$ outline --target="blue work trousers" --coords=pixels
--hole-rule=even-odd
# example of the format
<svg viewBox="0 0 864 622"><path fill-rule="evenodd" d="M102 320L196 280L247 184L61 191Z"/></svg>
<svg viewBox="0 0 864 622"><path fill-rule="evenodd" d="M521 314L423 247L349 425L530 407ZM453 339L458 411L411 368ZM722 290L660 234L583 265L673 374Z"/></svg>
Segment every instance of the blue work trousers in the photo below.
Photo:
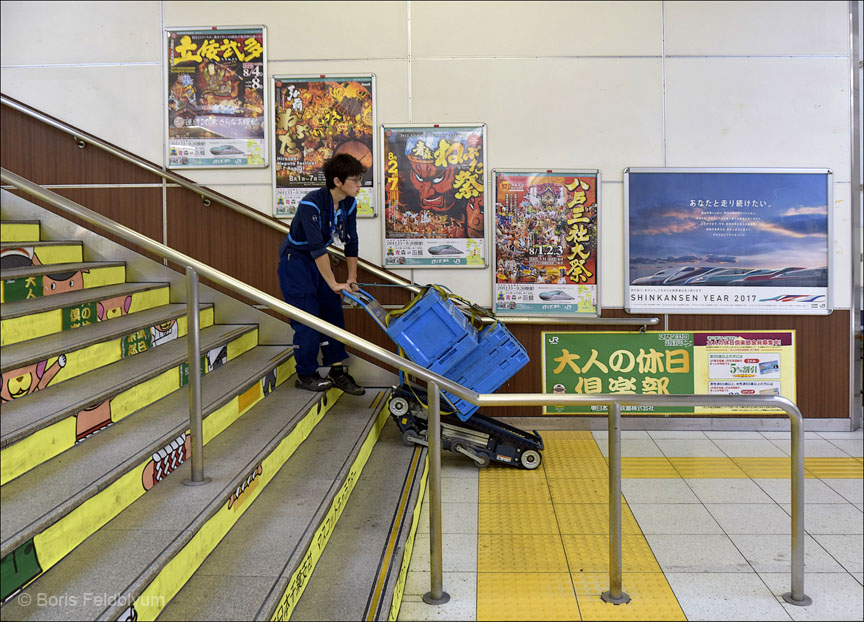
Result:
<svg viewBox="0 0 864 622"><path fill-rule="evenodd" d="M281 258L278 270L279 281L284 300L288 303L341 328L345 327L341 296L333 292L324 279L311 256L285 253ZM291 320L294 337L296 367L298 375L311 375L317 373L319 347L323 354L323 367L344 361L348 356L343 344L301 323Z"/></svg>

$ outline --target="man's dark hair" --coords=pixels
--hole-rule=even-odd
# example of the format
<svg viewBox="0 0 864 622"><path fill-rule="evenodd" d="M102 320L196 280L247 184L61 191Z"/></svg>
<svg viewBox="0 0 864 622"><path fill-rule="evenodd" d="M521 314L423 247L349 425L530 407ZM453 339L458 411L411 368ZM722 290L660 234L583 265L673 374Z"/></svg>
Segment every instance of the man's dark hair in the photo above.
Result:
<svg viewBox="0 0 864 622"><path fill-rule="evenodd" d="M363 175L367 169L354 157L346 153L342 153L334 156L325 162L322 168L325 177L327 189L331 189L335 188L334 179L338 178L343 184L348 177Z"/></svg>

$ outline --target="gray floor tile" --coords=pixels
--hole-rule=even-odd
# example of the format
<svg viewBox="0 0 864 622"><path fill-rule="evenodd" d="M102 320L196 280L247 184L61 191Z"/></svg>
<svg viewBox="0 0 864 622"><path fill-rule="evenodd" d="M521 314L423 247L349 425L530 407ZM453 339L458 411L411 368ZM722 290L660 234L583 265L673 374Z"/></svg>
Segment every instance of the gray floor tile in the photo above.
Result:
<svg viewBox="0 0 864 622"><path fill-rule="evenodd" d="M454 503L467 502L472 502L476 503L478 498L479 480L465 477L445 477L442 472L441 483L441 496L442 502L450 502Z"/></svg>
<svg viewBox="0 0 864 622"><path fill-rule="evenodd" d="M706 431L705 434L709 439L716 440L764 440L764 438L759 431L731 431Z"/></svg>
<svg viewBox="0 0 864 622"><path fill-rule="evenodd" d="M806 504L805 513L805 530L812 535L819 534L864 534L864 524L861 510L850 504ZM781 505L787 512L791 512L790 506L786 504Z"/></svg>
<svg viewBox="0 0 864 622"><path fill-rule="evenodd" d="M707 438L703 440L695 439L657 439L656 442L666 457L724 457L726 456L718 446L712 441Z"/></svg>
<svg viewBox="0 0 864 622"><path fill-rule="evenodd" d="M686 479L687 483L702 503L735 503L739 504L756 503L771 503L771 499L756 483L748 479Z"/></svg>
<svg viewBox="0 0 864 622"><path fill-rule="evenodd" d="M758 535L730 535L731 540L746 559L757 572L791 572L791 535L779 535L762 534ZM805 536L804 548L805 554L805 572L843 572L844 568L821 546L811 537Z"/></svg>
<svg viewBox="0 0 864 622"><path fill-rule="evenodd" d="M645 438L632 439L622 438L621 445L621 453L622 457L663 457L663 453L652 439L643 439ZM601 453L604 457L608 457L608 446L605 439L599 446Z"/></svg>
<svg viewBox="0 0 864 622"><path fill-rule="evenodd" d="M442 605L430 605L422 601L422 595L413 595L406 594L403 599L397 620L404 621L426 620L433 621L462 620L469 622L476 620L476 576L472 573L452 573L444 572L442 576L443 589L450 597L450 601ZM423 593L429 591L429 584L428 573L416 573L426 575L426 588ZM414 583L421 584L421 580L414 579ZM409 572L409 577L415 573Z"/></svg>
<svg viewBox="0 0 864 622"><path fill-rule="evenodd" d="M476 501L469 503L458 502L454 503L442 501L442 534L458 533L469 534L477 534L478 522L478 505ZM428 504L424 504L422 508L417 529L418 533L429 534L429 519Z"/></svg>
<svg viewBox="0 0 864 622"><path fill-rule="evenodd" d="M442 571L447 572L465 572L474 573L477 569L477 534L449 534L442 542ZM429 534L418 533L415 538L413 553L410 565L411 569L429 568L430 552Z"/></svg>
<svg viewBox="0 0 864 622"><path fill-rule="evenodd" d="M723 531L704 506L696 503L678 504L636 504L630 503L629 506L644 534L687 534L691 535L704 534L722 534Z"/></svg>
<svg viewBox="0 0 864 622"><path fill-rule="evenodd" d="M822 439L805 439L803 449L805 457L849 457L849 454L838 447L835 443L840 441L829 441ZM772 441L785 457L791 455L791 447L788 440L778 440Z"/></svg>
<svg viewBox="0 0 864 622"><path fill-rule="evenodd" d="M859 504L864 503L864 486L861 479L822 479L821 481L831 489L839 494L846 500L854 504Z"/></svg>
<svg viewBox="0 0 864 622"><path fill-rule="evenodd" d="M847 454L853 457L862 457L864 454L864 440L860 439L829 439L828 442L837 447Z"/></svg>
<svg viewBox="0 0 864 622"><path fill-rule="evenodd" d="M864 573L860 572L855 572L857 573L851 573L853 577L857 580L857 582L863 586L864 586Z"/></svg>
<svg viewBox="0 0 864 622"><path fill-rule="evenodd" d="M772 440L789 440L791 437L791 431L762 431L761 434L766 438ZM805 439L818 439L823 437L818 432L807 432L806 430L804 435Z"/></svg>
<svg viewBox="0 0 864 622"><path fill-rule="evenodd" d="M793 620L809 621L848 620L861 619L864 608L864 591L855 578L846 573L805 573L804 582L804 593L812 599L812 605L804 607L795 606L780 600L781 604ZM761 577L777 597L791 590L790 575L779 573L760 573Z"/></svg>
<svg viewBox="0 0 864 622"><path fill-rule="evenodd" d="M707 438L705 432L694 430L661 430L659 431L649 431L649 436L654 439L689 439L704 440Z"/></svg>
<svg viewBox="0 0 864 622"><path fill-rule="evenodd" d="M821 432L819 433L821 437L829 440L836 439L844 440L845 439L864 439L864 428L860 428L851 432Z"/></svg>
<svg viewBox="0 0 864 622"><path fill-rule="evenodd" d="M804 479L804 492L805 504L816 503L848 503L847 499L840 495L822 480L816 479ZM754 479L755 483L778 504L791 503L791 487L789 479ZM850 480L830 480L834 481L852 481Z"/></svg>
<svg viewBox="0 0 864 622"><path fill-rule="evenodd" d="M646 538L656 559L664 573L685 572L716 573L745 572L753 572L752 568L726 535L680 535L646 534Z"/></svg>
<svg viewBox="0 0 864 622"><path fill-rule="evenodd" d="M770 441L761 437L760 439L744 439L732 440L714 439L717 445L728 457L748 457L761 458L784 457L788 455L779 449L777 443L783 444L785 441Z"/></svg>
<svg viewBox="0 0 864 622"><path fill-rule="evenodd" d="M679 479L623 479L622 484L622 491L627 503L699 503L698 499L684 481Z"/></svg>
<svg viewBox="0 0 864 622"><path fill-rule="evenodd" d="M850 573L859 573L864 572L864 539L864 534L841 535L818 534L812 537Z"/></svg>
<svg viewBox="0 0 864 622"><path fill-rule="evenodd" d="M708 510L726 533L731 535L736 534L791 534L791 518L778 504L728 504L705 504Z"/></svg>
<svg viewBox="0 0 864 622"><path fill-rule="evenodd" d="M678 600L687 619L691 621L740 620L790 620L789 616L765 584L755 572L745 573L667 573L666 577Z"/></svg>

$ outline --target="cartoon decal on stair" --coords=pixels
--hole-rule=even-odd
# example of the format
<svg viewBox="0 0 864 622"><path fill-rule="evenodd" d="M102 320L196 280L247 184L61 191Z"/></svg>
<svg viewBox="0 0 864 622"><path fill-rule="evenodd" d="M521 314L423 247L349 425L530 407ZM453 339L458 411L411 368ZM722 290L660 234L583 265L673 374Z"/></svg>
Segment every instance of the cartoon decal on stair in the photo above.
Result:
<svg viewBox="0 0 864 622"><path fill-rule="evenodd" d="M228 509L237 512L242 505L248 500L252 492L258 485L257 477L262 474L263 469L260 463L253 471L236 489L229 499L227 506Z"/></svg>
<svg viewBox="0 0 864 622"><path fill-rule="evenodd" d="M97 316L99 321L103 321L107 319L112 319L127 315L132 303L132 295L119 296L101 301L97 303Z"/></svg>
<svg viewBox="0 0 864 622"><path fill-rule="evenodd" d="M137 622L138 618L138 615L134 605L127 608L118 618L118 622Z"/></svg>
<svg viewBox="0 0 864 622"><path fill-rule="evenodd" d="M43 286L43 295L46 296L75 291L79 291L84 288L83 279L83 273L89 273L89 269L82 271L83 270L55 273L42 276Z"/></svg>
<svg viewBox="0 0 864 622"><path fill-rule="evenodd" d="M111 415L111 399L106 399L80 411L76 416L76 444L81 442L90 436L109 426L113 423Z"/></svg>
<svg viewBox="0 0 864 622"><path fill-rule="evenodd" d="M145 466L142 476L142 483L145 490L149 490L159 482L182 465L191 455L191 437L188 431L182 434L154 454L150 462Z"/></svg>
<svg viewBox="0 0 864 622"><path fill-rule="evenodd" d="M36 255L33 245L28 247L8 248L0 250L0 269L5 270L24 267L43 265Z"/></svg>
<svg viewBox="0 0 864 622"><path fill-rule="evenodd" d="M4 557L0 563L2 570L2 593L0 593L0 603L4 604L18 594L21 588L37 576L43 572L37 556L33 539L32 538Z"/></svg>
<svg viewBox="0 0 864 622"><path fill-rule="evenodd" d="M0 400L4 403L27 396L47 387L54 378L66 364L66 355L62 354L50 366L46 365L50 359L2 373L2 387L0 387Z"/></svg>
<svg viewBox="0 0 864 622"><path fill-rule="evenodd" d="M156 325L151 328L152 346L153 347L172 341L178 337L179 329L176 319L171 319Z"/></svg>

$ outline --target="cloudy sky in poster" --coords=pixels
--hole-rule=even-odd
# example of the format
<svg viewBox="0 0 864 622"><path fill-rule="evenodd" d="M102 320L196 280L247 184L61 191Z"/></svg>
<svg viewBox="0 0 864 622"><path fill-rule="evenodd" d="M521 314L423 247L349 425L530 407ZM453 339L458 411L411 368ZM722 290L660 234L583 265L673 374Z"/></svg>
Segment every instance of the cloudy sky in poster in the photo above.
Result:
<svg viewBox="0 0 864 622"><path fill-rule="evenodd" d="M696 265L749 268L818 267L827 266L828 196L826 175L798 173L646 173L629 174L629 244L631 279L651 272L658 267Z"/></svg>

